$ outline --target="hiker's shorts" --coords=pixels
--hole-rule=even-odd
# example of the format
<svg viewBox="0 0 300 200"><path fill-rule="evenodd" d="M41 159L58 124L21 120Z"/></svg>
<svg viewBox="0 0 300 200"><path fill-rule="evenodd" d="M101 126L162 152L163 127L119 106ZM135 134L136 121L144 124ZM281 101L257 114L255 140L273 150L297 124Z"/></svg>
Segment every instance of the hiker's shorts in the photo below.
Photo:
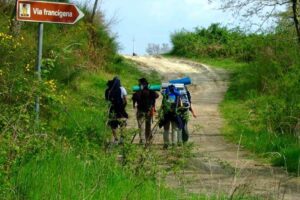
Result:
<svg viewBox="0 0 300 200"><path fill-rule="evenodd" d="M127 118L120 118L118 119L111 119L108 121L108 125L113 129L117 129L118 127L123 128L121 127L126 127L127 124L126 119Z"/></svg>

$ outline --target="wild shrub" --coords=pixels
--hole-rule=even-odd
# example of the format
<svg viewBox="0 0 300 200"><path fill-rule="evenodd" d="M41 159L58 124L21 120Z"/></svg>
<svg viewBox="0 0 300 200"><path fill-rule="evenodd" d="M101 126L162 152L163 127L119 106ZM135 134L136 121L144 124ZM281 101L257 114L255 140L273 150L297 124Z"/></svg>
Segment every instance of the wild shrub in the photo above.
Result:
<svg viewBox="0 0 300 200"><path fill-rule="evenodd" d="M257 44L264 39L264 35L247 34L238 28L230 29L226 27L223 27L219 24L213 24L206 28L197 28L193 31L188 31L184 29L180 31L174 32L171 36L171 41L173 45L173 48L171 52L172 55L181 56L192 58L210 57L213 58L234 58L238 60L249 62L253 60L256 54Z"/></svg>

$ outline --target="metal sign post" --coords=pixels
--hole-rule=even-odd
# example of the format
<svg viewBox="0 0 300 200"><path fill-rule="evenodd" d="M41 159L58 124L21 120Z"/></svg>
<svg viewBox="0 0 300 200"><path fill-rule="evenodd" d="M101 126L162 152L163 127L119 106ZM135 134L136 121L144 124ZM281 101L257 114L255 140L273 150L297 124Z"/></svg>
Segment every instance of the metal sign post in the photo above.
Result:
<svg viewBox="0 0 300 200"><path fill-rule="evenodd" d="M135 52L135 38L133 36L132 43L133 41L133 45L132 48L133 46L133 51L132 55L134 56Z"/></svg>
<svg viewBox="0 0 300 200"><path fill-rule="evenodd" d="M37 76L39 83L41 80L41 74L42 56L43 38L43 23L39 23L38 32L38 49L37 58L36 75ZM39 121L40 102L40 98L38 94L36 97L35 107L36 117L36 123L38 127Z"/></svg>

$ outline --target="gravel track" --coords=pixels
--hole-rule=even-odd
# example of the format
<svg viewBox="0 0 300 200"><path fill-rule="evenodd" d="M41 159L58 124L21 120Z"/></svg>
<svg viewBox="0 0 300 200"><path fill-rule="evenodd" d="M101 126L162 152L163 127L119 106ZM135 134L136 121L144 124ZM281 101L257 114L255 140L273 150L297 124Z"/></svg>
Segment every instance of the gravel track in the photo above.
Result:
<svg viewBox="0 0 300 200"><path fill-rule="evenodd" d="M192 97L192 102L193 108L198 116L197 118L190 118L189 126L190 134L190 142L194 143L192 152L194 157L189 160L186 168L181 174L180 179L178 176L168 175L166 179L168 185L175 188L184 187L187 192L211 194L225 194L229 195L244 194L258 195L263 197L263 199L283 199L292 200L300 199L300 178L289 176L284 169L273 167L268 164L260 162L250 153L244 150L237 145L229 142L224 139L220 131L224 123L219 111L219 105L222 101L228 87L229 76L225 70L213 68L206 65L178 59L169 59L160 57L134 56L136 57L124 56L138 63L140 70L147 72L156 71L163 76L164 81L185 76L191 77L193 84L189 87ZM154 143L161 147L163 141L162 134L156 134ZM130 110L131 118L129 122L129 126L133 127L137 126L134 115L134 111Z"/></svg>

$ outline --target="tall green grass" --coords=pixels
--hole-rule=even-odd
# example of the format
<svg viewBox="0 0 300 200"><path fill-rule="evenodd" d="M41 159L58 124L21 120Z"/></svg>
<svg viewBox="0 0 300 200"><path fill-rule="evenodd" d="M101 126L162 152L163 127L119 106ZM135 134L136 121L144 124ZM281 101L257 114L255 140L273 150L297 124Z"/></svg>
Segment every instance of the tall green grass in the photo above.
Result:
<svg viewBox="0 0 300 200"><path fill-rule="evenodd" d="M135 176L117 163L115 154L111 155L102 154L92 158L90 154L77 155L70 150L66 151L61 151L50 154L39 155L24 166L20 167L15 178L14 182L16 186L16 192L15 197L18 199L117 199L177 199L177 193L163 187L158 184L150 177L147 179L141 179Z"/></svg>
<svg viewBox="0 0 300 200"><path fill-rule="evenodd" d="M125 199L131 199L136 200L141 199L152 200L161 199L168 200L179 199L202 200L225 200L230 199L239 200L243 199L252 200L257 200L260 198L239 194L230 197L221 194L217 195L194 194L188 193L180 189L175 190L164 187L164 180L158 180L151 176L147 176L138 177L127 168L120 165L116 160L117 155L115 151L110 154L103 154L101 151L76 153L72 149L64 148L45 153L41 153L37 156L33 158L26 164L18 168L13 179L14 190L9 199L30 199L34 200L47 199L110 199L114 200Z"/></svg>
<svg viewBox="0 0 300 200"><path fill-rule="evenodd" d="M237 143L241 142L240 144L245 148L253 152L266 159L272 163L276 166L284 166L288 172L293 172L297 175L299 175L300 157L300 151L299 144L292 135L278 134L269 132L261 127L261 125L253 121L253 117L249 112L249 108L245 102L225 99L221 106L221 111L226 121L226 124L223 129L223 132L228 139Z"/></svg>
<svg viewBox="0 0 300 200"><path fill-rule="evenodd" d="M249 65L243 68L237 68L232 75L231 81L229 89L221 106L221 111L226 121L226 125L223 131L229 138L238 143L242 136L241 145L267 159L277 166L284 166L287 171L292 172L299 176L300 146L299 141L293 133L294 129L294 125L293 117L288 118L299 111L285 98L293 98L298 94L289 93L285 93L287 96L280 94L260 93L259 88L261 83L261 79L253 73L253 69ZM287 87L281 82L279 82L273 84L281 84L282 89L287 91ZM292 78L290 81L294 81Z"/></svg>

